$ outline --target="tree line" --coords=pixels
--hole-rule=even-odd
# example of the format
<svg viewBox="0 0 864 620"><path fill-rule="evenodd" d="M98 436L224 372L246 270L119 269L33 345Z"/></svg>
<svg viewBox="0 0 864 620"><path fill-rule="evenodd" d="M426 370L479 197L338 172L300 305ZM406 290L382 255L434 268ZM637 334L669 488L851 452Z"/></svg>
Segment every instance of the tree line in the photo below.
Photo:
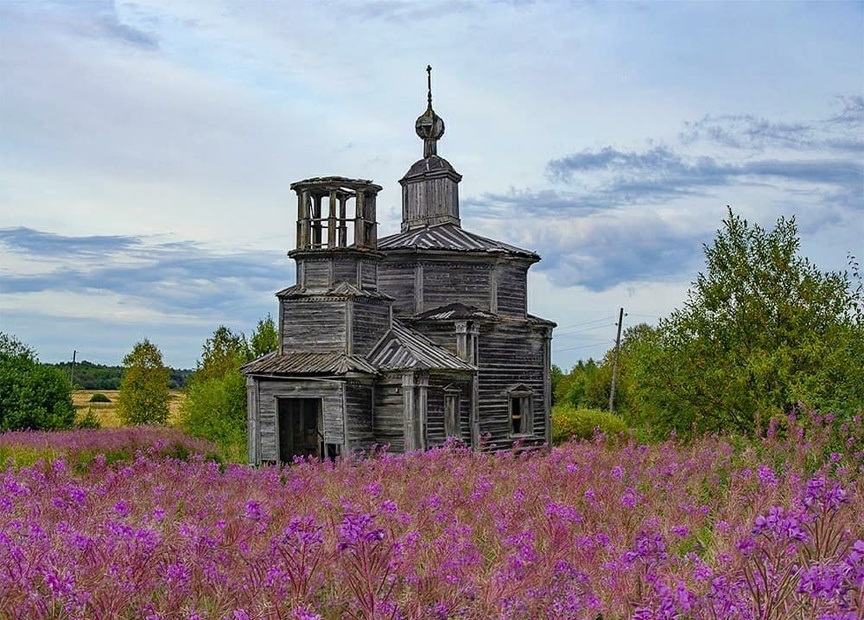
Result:
<svg viewBox="0 0 864 620"><path fill-rule="evenodd" d="M157 345L148 339L138 342L124 358L122 367L104 366L83 362L75 367L75 381L94 379L98 386L90 389L111 389L103 385L115 385L119 391L116 404L118 417L126 424L166 424L170 411L170 390L182 384L187 394L181 406L180 423L191 434L211 440L235 453L245 445L245 380L238 370L242 364L277 348L278 336L274 320L269 314L260 320L249 339L242 333L220 325L204 343L201 359L194 371L172 369L164 365L162 354ZM0 333L0 432L17 429L56 430L70 428L76 425L69 368L61 364L41 364L34 350L10 334ZM79 424L92 425L94 420L79 421Z"/></svg>
<svg viewBox="0 0 864 620"><path fill-rule="evenodd" d="M848 272L821 271L802 254L795 218L780 218L770 231L747 221L730 210L712 244L703 246L706 266L691 285L684 304L653 326L643 323L625 330L619 354L615 406L630 426L647 429L654 434L730 431L750 434L766 426L770 418L802 406L848 418L864 411L864 290L857 261L850 255ZM554 401L580 408L608 409L614 350L610 350L601 361L579 362L567 373L554 369Z"/></svg>
<svg viewBox="0 0 864 620"><path fill-rule="evenodd" d="M74 367L71 361L44 365L55 367L69 375L73 384L73 390L118 390L126 368L121 365L117 366L98 364L83 360L75 362ZM179 389L184 387L186 381L194 371L190 369L177 369L169 367L169 389Z"/></svg>

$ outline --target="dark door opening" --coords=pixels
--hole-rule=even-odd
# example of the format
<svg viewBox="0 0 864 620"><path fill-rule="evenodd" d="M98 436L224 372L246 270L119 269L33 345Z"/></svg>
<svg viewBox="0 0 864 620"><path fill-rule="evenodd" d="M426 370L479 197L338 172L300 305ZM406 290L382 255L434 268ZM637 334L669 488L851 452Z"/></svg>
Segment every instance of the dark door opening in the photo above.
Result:
<svg viewBox="0 0 864 620"><path fill-rule="evenodd" d="M321 400L312 398L288 398L278 400L279 455L282 462L291 462L294 456L320 458L323 438L320 432Z"/></svg>

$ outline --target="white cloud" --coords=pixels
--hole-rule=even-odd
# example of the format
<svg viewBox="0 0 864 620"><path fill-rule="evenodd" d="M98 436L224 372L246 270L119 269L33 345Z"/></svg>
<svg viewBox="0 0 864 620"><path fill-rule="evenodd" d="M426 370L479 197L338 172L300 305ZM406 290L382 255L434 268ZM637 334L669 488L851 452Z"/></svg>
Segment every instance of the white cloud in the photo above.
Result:
<svg viewBox="0 0 864 620"><path fill-rule="evenodd" d="M172 355L194 360L201 342L166 322L176 315L230 323L276 307L270 294L293 274L284 253L293 246L295 204L287 185L300 178L333 174L373 179L384 187L379 204L382 235L397 230L400 195L397 181L422 151L412 123L425 106L425 65L433 64L435 106L448 125L439 150L462 175L463 222L479 232L536 249L545 259L534 271L533 311L564 323L594 318L595 308L635 303L662 315L680 300L699 263L700 242L710 240L729 204L750 219L769 226L780 214L798 214L804 250L824 268L843 268L846 251L860 247L862 203L860 125L860 5L852 3L653 3L491 2L460 0L353 2L250 2L72 0L62 3L28 0L0 3L0 229L24 227L73 239L104 235L145 239L133 259L168 266L167 242L185 247L184 264L148 296L145 271L125 293L102 271L106 313L117 311L117 294L164 318L140 323L183 344ZM18 291L2 312L2 329L51 334L60 347L69 343L33 308L65 290L43 278L41 292ZM0 277L36 278L63 266L0 246ZM62 323L101 342L99 350L127 349L134 332L102 330L76 296L81 316ZM97 267L129 276L130 253L114 252ZM614 161L606 168L587 165L605 152ZM548 178L548 162L558 162L560 179Z"/></svg>

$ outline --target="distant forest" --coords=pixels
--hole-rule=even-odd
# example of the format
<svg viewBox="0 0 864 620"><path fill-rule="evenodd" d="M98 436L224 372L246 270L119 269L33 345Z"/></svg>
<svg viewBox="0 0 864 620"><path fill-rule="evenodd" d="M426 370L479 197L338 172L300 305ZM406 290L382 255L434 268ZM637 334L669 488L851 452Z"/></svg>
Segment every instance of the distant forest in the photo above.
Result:
<svg viewBox="0 0 864 620"><path fill-rule="evenodd" d="M124 367L120 366L111 366L96 364L87 361L75 362L73 382L74 389L101 390L118 390L123 377ZM169 368L170 378L169 387L173 389L183 388L188 377L195 371L187 369L177 369ZM54 364L44 364L48 366L54 366L69 375L72 367L71 361Z"/></svg>

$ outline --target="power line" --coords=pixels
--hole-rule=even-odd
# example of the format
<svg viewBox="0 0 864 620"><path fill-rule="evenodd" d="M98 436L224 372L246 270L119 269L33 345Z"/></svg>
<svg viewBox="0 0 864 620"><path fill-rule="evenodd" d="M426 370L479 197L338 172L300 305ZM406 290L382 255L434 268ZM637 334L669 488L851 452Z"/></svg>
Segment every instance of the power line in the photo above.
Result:
<svg viewBox="0 0 864 620"><path fill-rule="evenodd" d="M614 343L614 341L609 341L607 340L578 346L562 348L555 348L554 351L557 352L561 352L574 350L587 348L601 345L606 344Z"/></svg>
<svg viewBox="0 0 864 620"><path fill-rule="evenodd" d="M587 328L579 330L569 332L562 334L556 331L555 337L562 337L576 335L583 333L600 329L604 329L610 326L616 325L616 323L607 323L601 325Z"/></svg>
<svg viewBox="0 0 864 620"><path fill-rule="evenodd" d="M578 327L595 323L603 321L608 321L616 318L613 316L605 317L593 320L575 324L565 326L556 328L558 330L563 330L568 329L574 327Z"/></svg>

